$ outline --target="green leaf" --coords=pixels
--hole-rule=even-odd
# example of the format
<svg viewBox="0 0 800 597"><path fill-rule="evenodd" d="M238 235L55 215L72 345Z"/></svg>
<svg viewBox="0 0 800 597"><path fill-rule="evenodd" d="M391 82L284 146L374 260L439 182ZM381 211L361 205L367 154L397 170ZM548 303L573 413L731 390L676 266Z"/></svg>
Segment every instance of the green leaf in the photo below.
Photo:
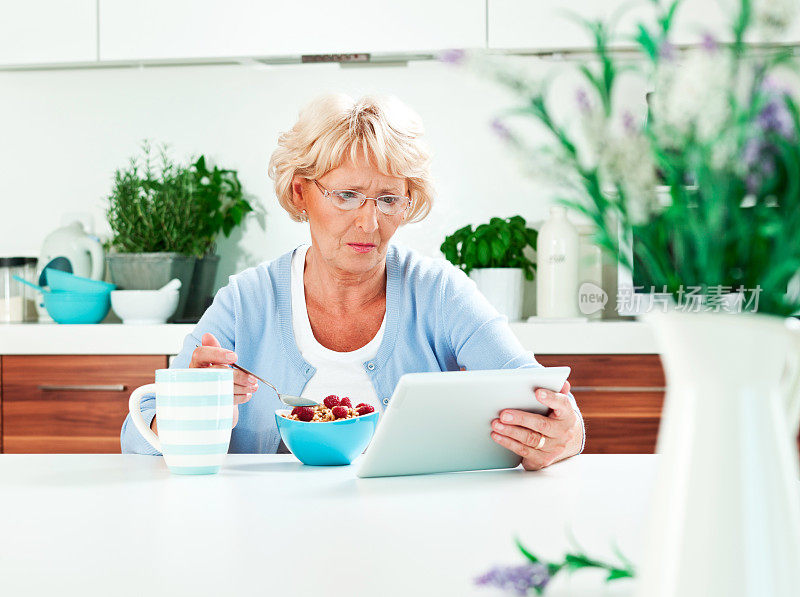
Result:
<svg viewBox="0 0 800 597"><path fill-rule="evenodd" d="M504 247L504 249L508 249L511 243L511 233L507 226L498 229L498 236Z"/></svg>
<svg viewBox="0 0 800 597"><path fill-rule="evenodd" d="M522 544L517 536L514 540L517 547L524 556L530 561L534 563L540 563L540 560Z"/></svg>
<svg viewBox="0 0 800 597"><path fill-rule="evenodd" d="M633 574L628 570L614 568L609 571L608 577L607 575L606 581L611 581L622 578L632 578Z"/></svg>
<svg viewBox="0 0 800 597"><path fill-rule="evenodd" d="M505 248L500 240L496 239L493 239L490 241L492 257L499 262L504 257L505 253Z"/></svg>
<svg viewBox="0 0 800 597"><path fill-rule="evenodd" d="M516 215L508 219L509 223L512 227L516 228L520 228L524 227L526 223L525 219L522 216Z"/></svg>
<svg viewBox="0 0 800 597"><path fill-rule="evenodd" d="M478 261L481 266L487 267L489 264L491 258L489 244L485 241L479 241L477 247L477 251Z"/></svg>

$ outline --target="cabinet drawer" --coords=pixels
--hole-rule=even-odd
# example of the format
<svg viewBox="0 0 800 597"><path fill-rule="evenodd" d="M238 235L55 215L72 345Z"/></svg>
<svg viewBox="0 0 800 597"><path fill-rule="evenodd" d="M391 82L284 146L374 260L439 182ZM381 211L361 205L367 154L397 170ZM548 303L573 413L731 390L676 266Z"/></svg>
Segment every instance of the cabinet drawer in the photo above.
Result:
<svg viewBox="0 0 800 597"><path fill-rule="evenodd" d="M571 371L569 379L571 386L578 388L588 388L597 389L623 387L645 388L663 390L666 384L660 356L656 354L560 355L537 355L537 361L544 366L571 366Z"/></svg>
<svg viewBox="0 0 800 597"><path fill-rule="evenodd" d="M654 453L655 449L666 384L659 354L625 354L597 355L536 355L538 361L545 366L570 366L572 370L569 378L573 394L583 415L586 432L585 453Z"/></svg>
<svg viewBox="0 0 800 597"><path fill-rule="evenodd" d="M158 355L53 355L17 356L3 356L2 447L4 453L120 453L119 433L127 412L128 399L133 389L154 381L154 369L167 367L167 357Z"/></svg>

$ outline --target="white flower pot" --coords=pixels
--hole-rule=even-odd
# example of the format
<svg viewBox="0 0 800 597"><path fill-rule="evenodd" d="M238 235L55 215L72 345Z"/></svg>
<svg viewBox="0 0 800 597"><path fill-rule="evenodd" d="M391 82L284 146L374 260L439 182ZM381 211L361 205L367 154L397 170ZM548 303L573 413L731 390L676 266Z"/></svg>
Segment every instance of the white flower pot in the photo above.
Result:
<svg viewBox="0 0 800 597"><path fill-rule="evenodd" d="M661 456L636 592L637 597L701 597L737 595L743 597L787 597L797 595L800 579L800 473L796 440L798 429L798 375L800 371L800 332L790 329L797 321L759 315L702 314L653 312L643 318L652 324L659 342L668 385L657 448Z"/></svg>
<svg viewBox="0 0 800 597"><path fill-rule="evenodd" d="M520 268L481 268L471 270L469 276L476 284L479 290L500 313L507 316L509 321L518 321L522 319L522 308L524 271Z"/></svg>

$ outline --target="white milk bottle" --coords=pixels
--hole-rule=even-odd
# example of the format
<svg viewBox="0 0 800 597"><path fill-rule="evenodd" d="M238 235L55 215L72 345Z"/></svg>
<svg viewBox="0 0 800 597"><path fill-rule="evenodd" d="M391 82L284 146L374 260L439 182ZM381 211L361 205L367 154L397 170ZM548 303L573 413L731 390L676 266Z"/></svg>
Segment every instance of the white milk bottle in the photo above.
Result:
<svg viewBox="0 0 800 597"><path fill-rule="evenodd" d="M576 229L568 219L565 207L553 206L550 210L550 217L539 231L537 245L537 313L538 317L561 318L574 318L580 316L578 305L579 235Z"/></svg>

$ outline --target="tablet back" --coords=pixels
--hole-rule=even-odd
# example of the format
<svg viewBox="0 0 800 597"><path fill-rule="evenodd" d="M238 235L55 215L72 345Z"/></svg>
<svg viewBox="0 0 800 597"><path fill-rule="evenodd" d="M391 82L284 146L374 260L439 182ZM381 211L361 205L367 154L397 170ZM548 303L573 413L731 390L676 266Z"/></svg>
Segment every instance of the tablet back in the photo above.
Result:
<svg viewBox="0 0 800 597"><path fill-rule="evenodd" d="M358 477L369 477L420 474L427 473L516 467L522 458L492 441L490 424L502 409L511 408L546 414L549 409L536 400L532 390L539 387L559 391L569 375L570 367L524 368L523 369L413 373L402 376L368 449L361 459Z"/></svg>

